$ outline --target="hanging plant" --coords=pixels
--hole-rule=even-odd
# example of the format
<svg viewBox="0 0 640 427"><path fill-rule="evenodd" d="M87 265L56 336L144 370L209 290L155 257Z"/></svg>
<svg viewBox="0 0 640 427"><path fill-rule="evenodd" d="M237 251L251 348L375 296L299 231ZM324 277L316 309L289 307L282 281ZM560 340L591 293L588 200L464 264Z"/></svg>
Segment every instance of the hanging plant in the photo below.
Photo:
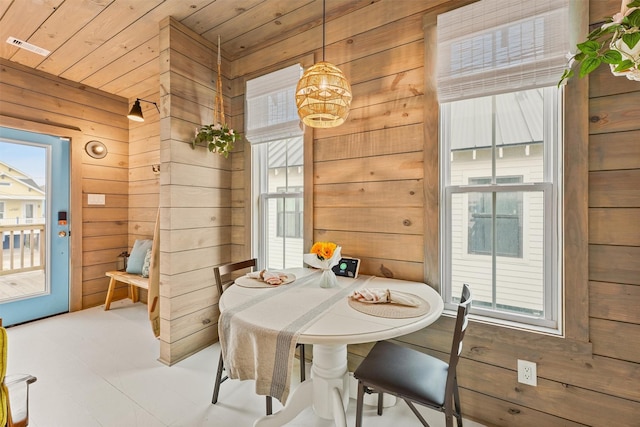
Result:
<svg viewBox="0 0 640 427"><path fill-rule="evenodd" d="M239 138L239 134L225 124L217 123L209 125L203 125L200 129L196 129L194 140L192 142L192 148L195 149L196 145L205 145L210 152L221 154L226 158L234 146L234 142Z"/></svg>
<svg viewBox="0 0 640 427"><path fill-rule="evenodd" d="M565 70L558 84L558 87L566 80L575 75L572 67L575 63L579 64L579 76L583 77L596 70L601 64L609 64L612 73L616 76L624 76L631 80L640 81L640 0L622 0L621 11L612 17L608 18L604 24L590 33L585 41L577 45L577 54L570 55L569 68Z"/></svg>
<svg viewBox="0 0 640 427"><path fill-rule="evenodd" d="M223 155L226 159L234 146L234 142L240 138L239 134L224 123L224 109L222 92L221 65L220 36L218 36L217 76L217 84L214 105L214 123L209 125L204 125L196 129L195 135L192 144L193 150L198 145L207 147L210 152L217 153Z"/></svg>

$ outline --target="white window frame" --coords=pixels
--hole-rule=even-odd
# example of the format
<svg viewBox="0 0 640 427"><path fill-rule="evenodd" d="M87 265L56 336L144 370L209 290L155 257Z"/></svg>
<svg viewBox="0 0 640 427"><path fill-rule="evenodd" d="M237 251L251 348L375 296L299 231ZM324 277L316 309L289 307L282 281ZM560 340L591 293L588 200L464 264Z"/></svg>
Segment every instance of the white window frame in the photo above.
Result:
<svg viewBox="0 0 640 427"><path fill-rule="evenodd" d="M440 225L439 229L441 250L440 265L440 281L446 310L454 309L456 296L451 290L452 264L452 195L469 192L536 191L542 194L544 202L543 245L543 317L537 317L474 306L471 313L484 321L561 335L563 331L563 245L562 231L563 183L563 89L557 90L556 85L566 65L566 52L570 49L569 30L564 23L568 22L570 1L534 2L523 0L482 0L438 16L437 36L438 52L437 80L440 109ZM543 114L545 147L543 179L539 182L527 182L520 184L455 185L449 181L451 149L448 145L447 124L448 102L526 90L540 87L545 93ZM495 244L492 256L492 276L496 274ZM454 70L461 57L467 66L464 70ZM496 156L494 151L492 176L496 176ZM557 122L557 127L548 125Z"/></svg>
<svg viewBox="0 0 640 427"><path fill-rule="evenodd" d="M304 192L269 192L267 179L268 175L268 143L253 144L251 148L252 156L252 180L251 184L253 205L252 206L252 220L253 228L252 239L253 255L258 261L259 268L267 268L269 265L267 246L268 236L268 220L266 206L270 199L283 198L297 198L304 197ZM304 137L299 135L300 140L300 144L304 146ZM283 244L286 244L287 237L283 237Z"/></svg>
<svg viewBox="0 0 640 427"><path fill-rule="evenodd" d="M544 262L544 318L538 318L474 306L471 313L492 322L542 331L554 334L561 334L562 256L562 186L562 131L563 127L562 116L562 92L555 87L544 88L545 94L544 117L545 144L544 157L544 182L512 184L451 185L450 154L449 138L444 130L449 128L445 125L441 126L440 143L441 148L440 165L441 199L441 219L440 240L442 245L441 270L442 295L447 310L455 310L456 303L451 286L452 268L451 215L452 209L451 202L453 194L476 192L543 192L545 205L544 242L545 251ZM445 103L440 106L441 124L450 119L449 105ZM553 126L553 120L557 120L557 126Z"/></svg>
<svg viewBox="0 0 640 427"><path fill-rule="evenodd" d="M268 143L285 140L292 138L300 138L304 149L304 128L296 113L294 92L297 82L302 74L302 68L300 64L295 64L290 66L255 78L247 81L245 109L246 113L246 122L245 137L251 144L251 219L252 229L251 238L252 256L258 259L258 268L264 268L268 265L267 254L267 240L268 226L265 207L270 198L280 197L300 197L303 193L282 193L272 194L268 192Z"/></svg>

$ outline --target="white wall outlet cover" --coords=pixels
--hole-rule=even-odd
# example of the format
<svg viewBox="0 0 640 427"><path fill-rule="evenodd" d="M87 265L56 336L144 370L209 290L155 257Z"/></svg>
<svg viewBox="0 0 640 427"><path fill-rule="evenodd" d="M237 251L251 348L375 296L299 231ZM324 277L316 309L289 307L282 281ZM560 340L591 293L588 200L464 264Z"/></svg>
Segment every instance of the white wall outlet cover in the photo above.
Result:
<svg viewBox="0 0 640 427"><path fill-rule="evenodd" d="M537 366L535 362L517 359L517 364L518 382L529 385L533 386L537 386Z"/></svg>

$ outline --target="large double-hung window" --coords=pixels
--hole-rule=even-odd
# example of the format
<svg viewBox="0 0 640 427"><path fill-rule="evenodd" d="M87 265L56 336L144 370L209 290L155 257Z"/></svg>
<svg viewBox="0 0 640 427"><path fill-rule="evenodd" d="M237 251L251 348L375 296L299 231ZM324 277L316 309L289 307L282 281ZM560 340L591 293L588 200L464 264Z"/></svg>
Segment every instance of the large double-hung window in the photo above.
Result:
<svg viewBox="0 0 640 427"><path fill-rule="evenodd" d="M251 177L252 191L253 252L262 268L281 268L302 267L303 242L304 196L303 132L295 104L295 89L302 72L301 65L294 65L247 81L246 94L246 138L251 144L252 173Z"/></svg>
<svg viewBox="0 0 640 427"><path fill-rule="evenodd" d="M483 0L438 17L438 95L440 106L440 133L442 292L446 304L453 307L464 283L469 283L474 294L473 313L493 321L559 333L561 329L562 260L562 90L555 87L566 63L568 8L566 0L520 1Z"/></svg>

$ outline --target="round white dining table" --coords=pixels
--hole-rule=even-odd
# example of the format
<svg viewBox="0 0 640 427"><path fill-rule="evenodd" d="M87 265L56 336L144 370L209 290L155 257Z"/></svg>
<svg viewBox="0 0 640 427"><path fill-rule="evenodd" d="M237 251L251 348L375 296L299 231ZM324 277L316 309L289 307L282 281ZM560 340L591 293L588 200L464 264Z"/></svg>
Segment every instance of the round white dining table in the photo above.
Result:
<svg viewBox="0 0 640 427"><path fill-rule="evenodd" d="M341 292L354 287L354 280L358 280L358 287L381 288L412 294L419 297L428 303L429 310L424 314L417 317L397 318L380 317L364 313L351 307L346 297L338 299L332 306L301 331L298 337L298 343L313 344L313 358L311 370L311 378L303 382L295 388L280 411L272 415L262 417L255 421L254 427L279 427L290 421L306 408L312 406L318 416L325 419L333 419L337 427L346 427L346 416L345 412L349 398L349 388L347 364L347 345L371 342L398 337L421 329L431 324L441 316L444 306L443 301L438 293L431 287L424 283L370 276L362 276L357 279L338 277L338 287L329 289L322 289L322 292ZM276 288L253 288L233 285L224 292L219 302L220 312L242 305L248 298L253 298L259 293L270 293ZM286 273L292 273L300 278L312 273L313 269L287 269ZM303 291L295 291L300 298L300 304L310 304ZM269 318L264 316L256 327L269 327ZM310 298L319 290L313 286L308 292Z"/></svg>

